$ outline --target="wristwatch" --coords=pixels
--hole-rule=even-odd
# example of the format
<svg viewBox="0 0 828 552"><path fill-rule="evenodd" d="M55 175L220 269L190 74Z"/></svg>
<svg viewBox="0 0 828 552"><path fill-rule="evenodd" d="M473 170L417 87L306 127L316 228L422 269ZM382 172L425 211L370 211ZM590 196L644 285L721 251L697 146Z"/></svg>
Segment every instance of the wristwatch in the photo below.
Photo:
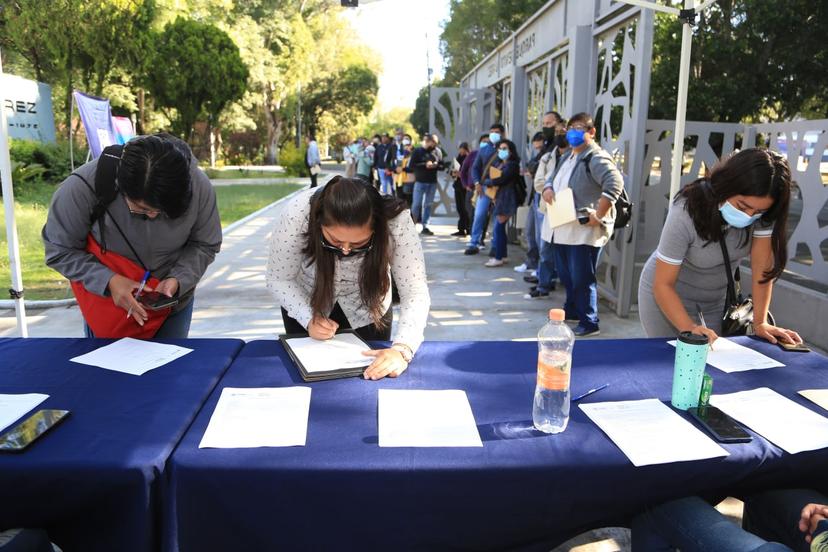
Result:
<svg viewBox="0 0 828 552"><path fill-rule="evenodd" d="M406 363L410 363L413 358L413 353L412 349L408 346L404 344L400 343L394 343L391 348L399 352L403 358Z"/></svg>

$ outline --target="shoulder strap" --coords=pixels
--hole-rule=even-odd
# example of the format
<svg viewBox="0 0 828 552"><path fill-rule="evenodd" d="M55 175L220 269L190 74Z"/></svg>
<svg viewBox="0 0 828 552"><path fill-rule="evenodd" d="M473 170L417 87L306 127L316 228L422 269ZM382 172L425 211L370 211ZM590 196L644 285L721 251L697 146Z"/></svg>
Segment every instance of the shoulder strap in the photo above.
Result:
<svg viewBox="0 0 828 552"><path fill-rule="evenodd" d="M95 184L95 194L98 199L98 207L102 206L97 215L93 210L93 215L96 219L102 215L105 207L115 200L118 191L117 180L117 175L121 157L123 152L123 145L112 145L105 148L99 157L96 169Z"/></svg>
<svg viewBox="0 0 828 552"><path fill-rule="evenodd" d="M481 173L481 179L485 179L488 175L488 172L491 166L497 157L497 149L495 149L495 151L487 162L482 172Z"/></svg>
<svg viewBox="0 0 828 552"><path fill-rule="evenodd" d="M736 275L735 279L731 271L731 267L729 255L726 244L726 235L725 233L719 243L720 243L725 265L725 270L728 282L727 295L728 305L738 300L737 289L737 281L740 279L739 268L736 268Z"/></svg>

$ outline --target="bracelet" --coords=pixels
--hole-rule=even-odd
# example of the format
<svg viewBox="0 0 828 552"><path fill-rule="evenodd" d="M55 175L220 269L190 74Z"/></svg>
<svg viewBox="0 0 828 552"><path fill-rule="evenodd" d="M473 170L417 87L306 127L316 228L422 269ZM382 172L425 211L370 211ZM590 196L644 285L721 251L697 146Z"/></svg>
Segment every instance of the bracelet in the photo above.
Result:
<svg viewBox="0 0 828 552"><path fill-rule="evenodd" d="M401 343L394 343L391 348L399 352L403 358L406 363L410 363L414 356L413 351L408 345Z"/></svg>

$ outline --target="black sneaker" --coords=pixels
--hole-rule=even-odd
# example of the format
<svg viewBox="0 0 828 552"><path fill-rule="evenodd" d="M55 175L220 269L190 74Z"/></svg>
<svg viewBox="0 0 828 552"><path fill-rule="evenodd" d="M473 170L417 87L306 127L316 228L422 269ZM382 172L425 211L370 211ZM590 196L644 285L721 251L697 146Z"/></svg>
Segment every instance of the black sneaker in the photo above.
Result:
<svg viewBox="0 0 828 552"><path fill-rule="evenodd" d="M431 231L431 230L424 226L420 233L422 235L431 236L435 234Z"/></svg>
<svg viewBox="0 0 828 552"><path fill-rule="evenodd" d="M475 255L479 253L479 248L472 246L465 248L464 254L467 255Z"/></svg>
<svg viewBox="0 0 828 552"><path fill-rule="evenodd" d="M600 335L600 331L597 327L589 329L580 324L572 330L576 337L590 337Z"/></svg>
<svg viewBox="0 0 828 552"><path fill-rule="evenodd" d="M462 231L459 231L452 233L451 236L458 237L463 237L467 236L466 232Z"/></svg>
<svg viewBox="0 0 828 552"><path fill-rule="evenodd" d="M536 290L537 289L537 285L532 285L534 286L531 286L529 290L530 292L530 293Z"/></svg>
<svg viewBox="0 0 828 552"><path fill-rule="evenodd" d="M536 288L532 290L528 294L524 295L524 298L529 299L539 299L549 297L549 292L544 291L540 291Z"/></svg>
<svg viewBox="0 0 828 552"><path fill-rule="evenodd" d="M528 275L523 277L524 282L532 284L537 284L540 280L535 276Z"/></svg>

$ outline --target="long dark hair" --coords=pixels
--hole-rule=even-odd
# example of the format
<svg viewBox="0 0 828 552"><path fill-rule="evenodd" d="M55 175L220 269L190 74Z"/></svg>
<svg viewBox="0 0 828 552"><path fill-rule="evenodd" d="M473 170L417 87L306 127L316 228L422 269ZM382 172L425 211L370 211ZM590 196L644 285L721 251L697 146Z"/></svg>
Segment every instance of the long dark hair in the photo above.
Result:
<svg viewBox="0 0 828 552"><path fill-rule="evenodd" d="M505 162L520 162L520 157L518 153L516 144L510 140L504 139L497 144L496 149L499 149L500 146L505 144L508 147L510 154L508 158Z"/></svg>
<svg viewBox="0 0 828 552"><path fill-rule="evenodd" d="M314 287L311 296L311 308L314 315L327 316L334 304L334 278L336 253L322 247L322 226L340 225L350 227L359 227L370 224L373 231L372 248L365 254L360 270L359 285L362 302L366 306L377 329L383 329L386 325L383 319L383 301L391 286L388 270L391 254L389 222L407 208L403 202L393 196L383 196L372 186L361 180L336 176L312 196L306 243L303 253L308 257L308 265L316 262L316 273Z"/></svg>
<svg viewBox="0 0 828 552"><path fill-rule="evenodd" d="M785 157L765 149L751 148L736 153L714 167L708 176L685 186L676 197L676 201L682 197L686 199L685 207L692 220L699 236L708 242L720 242L724 238L723 219L718 211L720 204L736 195L742 195L773 198L773 204L761 217L761 221L774 224L771 239L774 263L771 269L763 273L762 284L777 278L784 272L787 259L787 223L792 182L790 168ZM742 230L742 245L748 241L751 227Z"/></svg>

